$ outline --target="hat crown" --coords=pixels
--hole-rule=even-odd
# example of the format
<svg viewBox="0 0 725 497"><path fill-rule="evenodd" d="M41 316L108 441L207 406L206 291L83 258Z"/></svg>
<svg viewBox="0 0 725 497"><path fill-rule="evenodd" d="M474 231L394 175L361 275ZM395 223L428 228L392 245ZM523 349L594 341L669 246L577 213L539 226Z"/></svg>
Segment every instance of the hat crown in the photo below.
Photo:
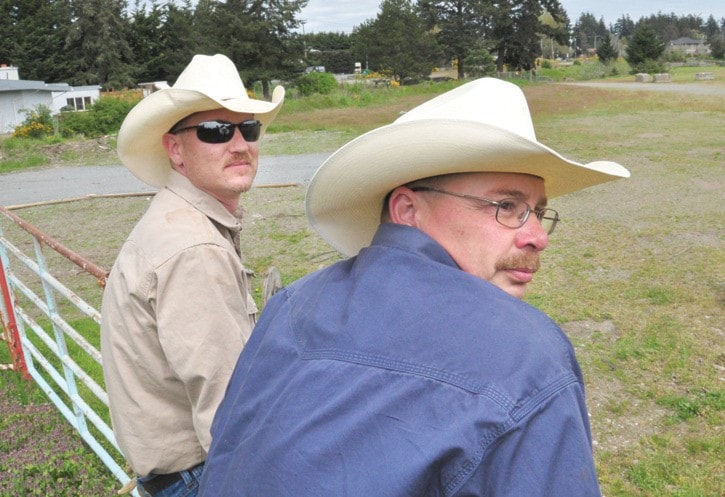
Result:
<svg viewBox="0 0 725 497"><path fill-rule="evenodd" d="M239 74L233 62L223 54L217 54L212 56L204 55L195 55L190 63L179 76L172 88L177 89L197 91L206 95L217 101L223 101L231 99L240 99L245 100L249 99Z"/></svg>
<svg viewBox="0 0 725 497"><path fill-rule="evenodd" d="M525 96L519 87L495 78L482 78L466 84L432 99L411 110L396 120L396 124L414 121L433 119L438 120L443 119L468 121L497 127L514 133L532 141L536 141L535 131Z"/></svg>
<svg viewBox="0 0 725 497"><path fill-rule="evenodd" d="M615 162L599 161L584 165L567 159L536 140L529 108L522 90L514 84L491 78L484 78L467 83L418 106L401 116L393 123L370 131L341 147L322 164L309 183L306 198L306 211L311 226L334 247L345 255L353 256L363 247L369 245L380 222L380 213L386 195L395 188L417 179L447 174L491 172L534 175L543 179L548 199L629 175L625 168Z"/></svg>

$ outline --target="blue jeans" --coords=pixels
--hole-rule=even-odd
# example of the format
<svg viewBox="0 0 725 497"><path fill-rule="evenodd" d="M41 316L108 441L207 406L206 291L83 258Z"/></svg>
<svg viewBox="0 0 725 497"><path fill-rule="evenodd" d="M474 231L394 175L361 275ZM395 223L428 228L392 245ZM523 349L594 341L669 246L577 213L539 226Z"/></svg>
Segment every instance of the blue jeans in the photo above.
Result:
<svg viewBox="0 0 725 497"><path fill-rule="evenodd" d="M200 481L204 465L203 463L191 469L179 472L181 479L169 486L153 494L150 493L143 488L144 482L152 482L158 475L151 474L147 476L137 478L137 488L138 492L141 497L196 497L198 493Z"/></svg>

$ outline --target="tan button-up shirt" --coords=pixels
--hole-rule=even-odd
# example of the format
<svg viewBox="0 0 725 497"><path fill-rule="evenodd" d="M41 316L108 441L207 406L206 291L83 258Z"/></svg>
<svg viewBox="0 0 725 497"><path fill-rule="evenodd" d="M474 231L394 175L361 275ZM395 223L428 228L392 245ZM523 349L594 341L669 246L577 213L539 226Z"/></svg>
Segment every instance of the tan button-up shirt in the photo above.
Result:
<svg viewBox="0 0 725 497"><path fill-rule="evenodd" d="M237 359L251 332L257 310L249 293L245 270L240 259L238 238L241 228L239 221L214 198L198 189L184 176L172 170L168 185L157 194L121 249L108 280L102 303L101 350L114 432L120 447L135 473L144 476L150 473L165 474L190 468L205 460L210 443L210 425Z"/></svg>

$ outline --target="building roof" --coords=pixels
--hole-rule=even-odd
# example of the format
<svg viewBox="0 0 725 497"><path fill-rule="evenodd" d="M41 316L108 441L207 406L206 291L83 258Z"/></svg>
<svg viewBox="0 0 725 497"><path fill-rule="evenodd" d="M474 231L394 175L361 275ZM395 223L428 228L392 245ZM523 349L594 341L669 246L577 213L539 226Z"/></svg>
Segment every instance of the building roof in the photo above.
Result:
<svg viewBox="0 0 725 497"><path fill-rule="evenodd" d="M59 92L71 91L72 87L66 83L48 84L42 81L26 80L0 80L0 92L15 91L38 91Z"/></svg>
<svg viewBox="0 0 725 497"><path fill-rule="evenodd" d="M673 45L695 45L704 44L703 40L690 38L688 37L682 37L669 42Z"/></svg>

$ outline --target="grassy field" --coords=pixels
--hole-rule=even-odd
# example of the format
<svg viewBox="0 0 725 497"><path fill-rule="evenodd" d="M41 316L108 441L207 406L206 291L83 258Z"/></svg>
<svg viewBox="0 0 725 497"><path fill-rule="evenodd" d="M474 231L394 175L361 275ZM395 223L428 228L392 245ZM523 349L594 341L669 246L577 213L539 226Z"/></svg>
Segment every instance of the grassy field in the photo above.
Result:
<svg viewBox="0 0 725 497"><path fill-rule="evenodd" d="M629 167L632 177L550 201L564 219L552 239L527 300L552 316L568 333L576 349L586 380L598 471L605 496L719 497L725 494L724 468L725 352L723 348L725 292L725 242L723 238L725 170L725 99L681 94L605 90L553 84L526 84L523 88L530 102L539 140L572 159L584 162L607 158ZM12 373L0 372L0 496L18 495L17 489L26 488L27 495L112 495L118 486L35 389L15 379ZM355 90L315 101L288 101L262 147L265 154L329 151L364 131L392 121L398 114L450 86L419 89ZM256 299L261 299L263 276L270 266L278 267L286 284L340 257L308 227L304 213L304 187L283 188L256 188L243 197L246 215L243 237L245 262L257 275L253 280ZM125 236L148 205L148 197L91 200L19 210L18 214L102 266L109 268ZM102 293L93 279L53 258L54 274L97 306ZM688 83L700 69L684 68L674 79ZM2 221L9 239L23 238L16 228ZM723 85L725 71L717 67L715 85ZM21 242L26 252L33 253L29 242Z"/></svg>

